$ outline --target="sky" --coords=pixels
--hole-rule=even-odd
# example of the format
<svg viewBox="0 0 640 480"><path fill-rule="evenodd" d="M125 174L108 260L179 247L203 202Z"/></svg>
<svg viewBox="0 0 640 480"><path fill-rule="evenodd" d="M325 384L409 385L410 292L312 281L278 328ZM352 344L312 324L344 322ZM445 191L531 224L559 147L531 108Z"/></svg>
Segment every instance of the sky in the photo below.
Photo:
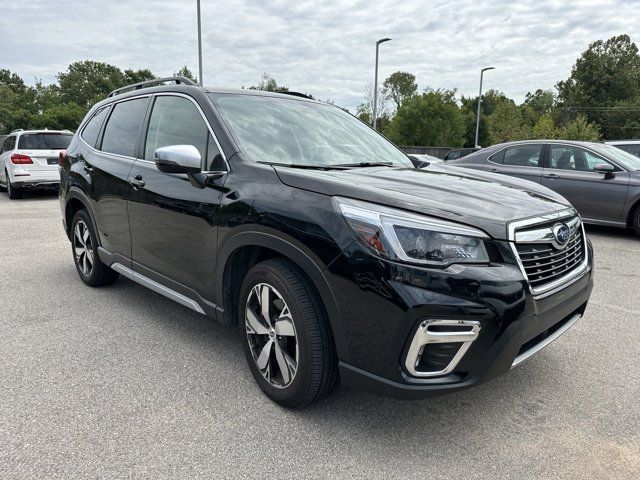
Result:
<svg viewBox="0 0 640 480"><path fill-rule="evenodd" d="M494 88L521 102L528 91L553 88L557 81L567 78L577 57L594 41L625 33L640 42L638 15L640 0L546 0L528 1L488 0L410 1L390 0L318 1L202 0L204 85L233 87L257 85L264 71L292 90L306 92L352 110L363 100L365 88L373 84L376 40L387 36L393 40L380 46L380 82L396 70L414 73L421 91L426 87L456 89L459 95L477 96L480 68L494 65L496 69L485 74L485 89ZM196 0L56 0L32 0L28 1L0 0L0 67L16 72L32 85L38 78L49 84L56 81L56 74L73 62L88 59L107 62L122 68L148 68L159 76L170 75L185 65L197 74Z"/></svg>

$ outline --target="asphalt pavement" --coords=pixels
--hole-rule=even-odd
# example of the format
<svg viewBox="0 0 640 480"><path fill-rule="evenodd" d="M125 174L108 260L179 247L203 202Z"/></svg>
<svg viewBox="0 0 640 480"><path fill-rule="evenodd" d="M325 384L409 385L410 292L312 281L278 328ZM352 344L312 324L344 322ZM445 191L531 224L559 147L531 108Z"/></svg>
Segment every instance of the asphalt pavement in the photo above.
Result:
<svg viewBox="0 0 640 480"><path fill-rule="evenodd" d="M245 363L236 329L220 325L122 277L114 286L96 289L84 286L75 271L69 243L63 231L57 195L48 193L27 194L23 200L11 201L0 192L0 479L66 478L220 478L477 479L640 479L640 239L628 232L604 228L587 228L596 253L596 284L586 315L564 336L508 374L476 388L436 399L406 402L340 388L324 401L302 411L287 411L270 402L258 389Z"/></svg>

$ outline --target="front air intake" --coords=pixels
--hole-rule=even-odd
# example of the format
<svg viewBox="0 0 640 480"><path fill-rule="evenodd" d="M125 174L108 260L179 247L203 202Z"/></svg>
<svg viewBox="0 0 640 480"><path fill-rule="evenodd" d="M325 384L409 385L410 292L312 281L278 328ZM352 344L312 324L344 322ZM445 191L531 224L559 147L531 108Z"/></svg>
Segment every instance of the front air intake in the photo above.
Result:
<svg viewBox="0 0 640 480"><path fill-rule="evenodd" d="M405 360L405 367L410 374L417 377L434 377L446 375L453 372L471 345L477 338L481 327L479 321L459 320L425 320L419 326L413 338Z"/></svg>

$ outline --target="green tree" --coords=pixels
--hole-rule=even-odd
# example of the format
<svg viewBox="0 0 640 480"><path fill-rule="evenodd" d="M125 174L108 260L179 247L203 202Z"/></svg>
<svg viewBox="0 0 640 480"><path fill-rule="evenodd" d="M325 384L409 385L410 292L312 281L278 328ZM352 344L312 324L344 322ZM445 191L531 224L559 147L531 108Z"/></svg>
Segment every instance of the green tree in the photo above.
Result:
<svg viewBox="0 0 640 480"><path fill-rule="evenodd" d="M174 76L182 76L187 78L191 80L195 83L198 83L198 80L196 76L191 72L189 68L185 65L180 69L176 72L175 71Z"/></svg>
<svg viewBox="0 0 640 480"><path fill-rule="evenodd" d="M638 48L628 35L618 35L605 41L599 40L589 45L588 49L577 59L568 79L557 84L560 103L571 119L581 112L588 122L597 123L605 138L613 139L637 135L639 132L635 129L638 113L637 106L634 102L640 95L640 56Z"/></svg>
<svg viewBox="0 0 640 480"><path fill-rule="evenodd" d="M385 135L392 141L400 145L439 146L449 146L454 147L463 145L465 129L464 120L455 98L455 91L449 90L431 90L424 93L405 100L399 108L390 123L384 130Z"/></svg>
<svg viewBox="0 0 640 480"><path fill-rule="evenodd" d="M259 90L273 92L281 92L279 93L289 92L288 87L279 85L273 77L266 73L263 73L260 83L257 85L250 86L249 89L255 90Z"/></svg>
<svg viewBox="0 0 640 480"><path fill-rule="evenodd" d="M389 124L391 120L391 114L389 106L389 98L384 92L382 87L378 87L377 106L377 127L378 131L383 131ZM369 125L372 125L373 115L373 86L370 84L365 87L364 97L364 101L356 107L356 115L360 120Z"/></svg>
<svg viewBox="0 0 640 480"><path fill-rule="evenodd" d="M57 77L60 85L60 95L62 102L67 103L73 102L80 106L88 109L94 104L103 99L114 89L125 86L127 82L123 73L120 69L107 63L91 61L81 61L70 64L66 72L59 73Z"/></svg>
<svg viewBox="0 0 640 480"><path fill-rule="evenodd" d="M560 131L555 124L553 118L550 113L545 113L540 116L538 120L533 127L532 130L531 138L536 139L555 139L560 138Z"/></svg>
<svg viewBox="0 0 640 480"><path fill-rule="evenodd" d="M137 83L145 81L153 80L157 78L149 69L144 69L138 70L126 69L124 73L126 84L130 84Z"/></svg>
<svg viewBox="0 0 640 480"><path fill-rule="evenodd" d="M416 94L418 86L416 82L416 76L407 72L398 71L391 74L383 83L383 93L394 102L396 109L400 108L403 102L411 98Z"/></svg>
<svg viewBox="0 0 640 480"><path fill-rule="evenodd" d="M481 106L481 117L479 133L479 144L487 147L490 143L487 127L486 120L495 110L501 104L512 101L503 93L492 89L483 94ZM461 101L461 110L464 117L465 127L465 135L464 146L469 147L475 146L475 139L478 97L468 97L462 96Z"/></svg>
<svg viewBox="0 0 640 480"><path fill-rule="evenodd" d="M488 137L490 144L502 143L504 142L525 139L530 136L530 128L526 125L519 108L512 100L499 104L492 114L488 116L486 120L487 124Z"/></svg>
<svg viewBox="0 0 640 480"><path fill-rule="evenodd" d="M585 141L598 142L601 137L599 129L597 125L593 123L589 123L584 115L580 114L574 120L561 129L560 134L559 134L561 138L566 140Z"/></svg>

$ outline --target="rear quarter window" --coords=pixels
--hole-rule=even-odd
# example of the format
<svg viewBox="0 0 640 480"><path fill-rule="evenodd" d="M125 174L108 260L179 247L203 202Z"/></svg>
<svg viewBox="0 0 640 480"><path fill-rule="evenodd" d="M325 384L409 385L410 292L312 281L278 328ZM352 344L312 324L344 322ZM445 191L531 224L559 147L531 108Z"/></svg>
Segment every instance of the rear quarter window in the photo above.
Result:
<svg viewBox="0 0 640 480"><path fill-rule="evenodd" d="M108 112L108 107L105 107L100 110L96 112L83 129L81 133L81 137L86 143L92 147L95 147L98 137L100 130Z"/></svg>

